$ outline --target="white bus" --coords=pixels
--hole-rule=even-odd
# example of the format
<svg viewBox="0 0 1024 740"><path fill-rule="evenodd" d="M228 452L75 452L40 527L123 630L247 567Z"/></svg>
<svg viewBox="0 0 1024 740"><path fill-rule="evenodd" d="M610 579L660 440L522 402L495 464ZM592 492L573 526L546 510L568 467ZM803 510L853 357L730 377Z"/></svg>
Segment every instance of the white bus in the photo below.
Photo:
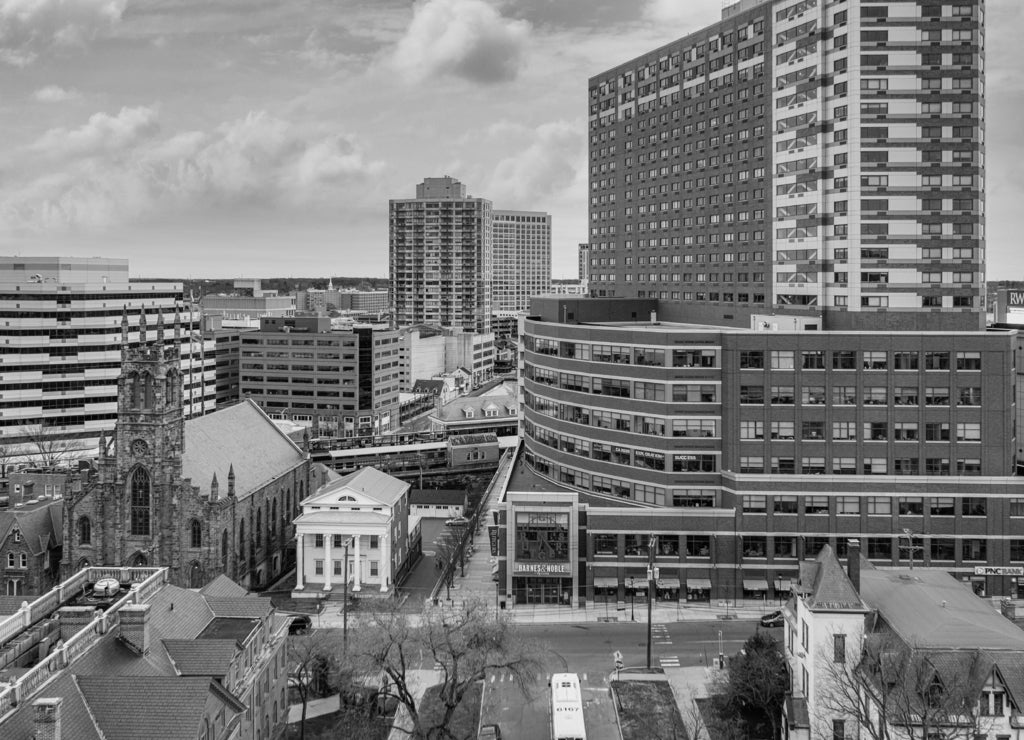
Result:
<svg viewBox="0 0 1024 740"><path fill-rule="evenodd" d="M552 740L586 740L586 733L583 712L581 689L578 675L570 673L553 674L550 684L551 688L551 736Z"/></svg>

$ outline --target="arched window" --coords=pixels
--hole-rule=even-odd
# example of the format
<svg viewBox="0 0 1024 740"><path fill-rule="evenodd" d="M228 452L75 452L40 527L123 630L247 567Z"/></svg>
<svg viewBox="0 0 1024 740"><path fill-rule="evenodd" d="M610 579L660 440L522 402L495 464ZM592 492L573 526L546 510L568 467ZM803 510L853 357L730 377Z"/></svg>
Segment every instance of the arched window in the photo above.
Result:
<svg viewBox="0 0 1024 740"><path fill-rule="evenodd" d="M91 544L91 522L89 518L83 515L78 522L78 532L80 544Z"/></svg>
<svg viewBox="0 0 1024 740"><path fill-rule="evenodd" d="M239 522L238 549L238 556L244 560L245 554L245 522L244 519Z"/></svg>
<svg viewBox="0 0 1024 740"><path fill-rule="evenodd" d="M143 373L142 377L143 385L143 408L148 409L153 409L155 406L155 401L154 378L150 373Z"/></svg>
<svg viewBox="0 0 1024 740"><path fill-rule="evenodd" d="M194 548L198 548L202 547L202 528L200 522L193 518L190 523L190 547Z"/></svg>
<svg viewBox="0 0 1024 740"><path fill-rule="evenodd" d="M277 534L278 521L277 512L277 502L276 497L272 500L271 513L271 517L267 524L272 534Z"/></svg>
<svg viewBox="0 0 1024 740"><path fill-rule="evenodd" d="M258 507L256 514L255 525L253 535L257 540L257 545L262 529L262 509Z"/></svg>
<svg viewBox="0 0 1024 740"><path fill-rule="evenodd" d="M180 387L180 381L177 374L172 371L168 373L165 379L165 393L164 397L165 403L165 407L172 407L176 402L178 390Z"/></svg>
<svg viewBox="0 0 1024 740"><path fill-rule="evenodd" d="M133 373L128 376L128 387L129 403L132 408L140 408L142 397L142 390L139 376L137 373Z"/></svg>
<svg viewBox="0 0 1024 740"><path fill-rule="evenodd" d="M130 534L134 536L148 536L150 532L150 506L151 502L150 487L150 478L148 473L144 468L140 467L134 470L130 479Z"/></svg>
<svg viewBox="0 0 1024 740"><path fill-rule="evenodd" d="M27 569L28 565L28 555L25 553L20 553L20 567L23 569Z"/></svg>
<svg viewBox="0 0 1024 740"><path fill-rule="evenodd" d="M202 567L197 561L193 561L190 565L189 572L189 588L200 588L203 586L204 582Z"/></svg>
<svg viewBox="0 0 1024 740"><path fill-rule="evenodd" d="M84 559L80 559L76 568L76 572L90 567L89 559L82 558Z"/></svg>
<svg viewBox="0 0 1024 740"><path fill-rule="evenodd" d="M228 568L228 559L229 537L228 531L225 527L222 532L221 543L221 565L222 571L226 573Z"/></svg>

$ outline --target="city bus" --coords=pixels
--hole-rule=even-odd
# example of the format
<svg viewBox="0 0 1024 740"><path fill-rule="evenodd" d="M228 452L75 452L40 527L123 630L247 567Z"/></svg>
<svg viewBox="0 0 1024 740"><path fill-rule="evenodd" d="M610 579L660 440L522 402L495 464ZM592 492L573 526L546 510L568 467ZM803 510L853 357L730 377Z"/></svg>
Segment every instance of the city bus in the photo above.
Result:
<svg viewBox="0 0 1024 740"><path fill-rule="evenodd" d="M577 674L567 673L553 674L550 684L551 688L551 740L586 740L586 735L580 682Z"/></svg>

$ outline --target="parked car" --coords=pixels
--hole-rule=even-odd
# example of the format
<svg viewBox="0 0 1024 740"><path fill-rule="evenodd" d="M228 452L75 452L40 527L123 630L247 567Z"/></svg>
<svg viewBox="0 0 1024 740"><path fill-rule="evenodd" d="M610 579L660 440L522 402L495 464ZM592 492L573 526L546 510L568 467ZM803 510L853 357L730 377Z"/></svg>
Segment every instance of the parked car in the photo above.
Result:
<svg viewBox="0 0 1024 740"><path fill-rule="evenodd" d="M785 622L785 618L781 610L777 610L763 616L760 620L760 626L768 628L774 628L783 626Z"/></svg>
<svg viewBox="0 0 1024 740"><path fill-rule="evenodd" d="M291 621L289 625L289 635L306 634L312 627L312 621L309 615L296 614L291 616Z"/></svg>
<svg viewBox="0 0 1024 740"><path fill-rule="evenodd" d="M495 724L482 725L477 736L478 740L501 740L502 736L501 731L499 726Z"/></svg>
<svg viewBox="0 0 1024 740"><path fill-rule="evenodd" d="M445 521L445 525L451 527L459 527L468 525L469 521L466 517L458 516Z"/></svg>

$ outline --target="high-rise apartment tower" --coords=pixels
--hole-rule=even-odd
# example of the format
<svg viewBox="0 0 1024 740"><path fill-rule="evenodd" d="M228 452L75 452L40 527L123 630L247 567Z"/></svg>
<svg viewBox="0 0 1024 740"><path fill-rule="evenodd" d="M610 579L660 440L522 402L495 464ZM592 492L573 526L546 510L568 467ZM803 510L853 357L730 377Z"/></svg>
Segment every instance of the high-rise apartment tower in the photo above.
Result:
<svg viewBox="0 0 1024 740"><path fill-rule="evenodd" d="M494 210L493 215L493 308L495 312L521 311L528 309L528 298L551 292L551 216L543 212Z"/></svg>
<svg viewBox="0 0 1024 740"><path fill-rule="evenodd" d="M490 331L492 303L492 203L487 199L467 197L465 186L456 179L446 176L439 178L428 178L416 187L416 199L390 200L390 286L395 325L400 326L427 324L482 333Z"/></svg>
<svg viewBox="0 0 1024 740"><path fill-rule="evenodd" d="M667 319L748 327L765 314L792 318L806 328L846 330L969 330L981 328L984 315L984 2L976 0L839 0L742 1L725 9L721 21L591 78L589 86L591 295L658 299Z"/></svg>

